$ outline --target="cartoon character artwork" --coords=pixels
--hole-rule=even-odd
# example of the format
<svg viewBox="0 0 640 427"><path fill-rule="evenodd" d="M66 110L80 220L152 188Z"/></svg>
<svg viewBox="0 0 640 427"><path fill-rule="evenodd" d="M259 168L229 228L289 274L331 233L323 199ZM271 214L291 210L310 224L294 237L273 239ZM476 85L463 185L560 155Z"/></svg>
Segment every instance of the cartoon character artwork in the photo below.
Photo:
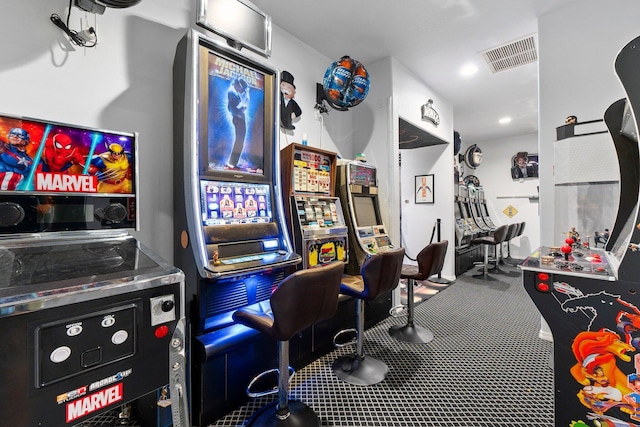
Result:
<svg viewBox="0 0 640 427"><path fill-rule="evenodd" d="M131 153L127 152L122 145L116 143L112 143L107 146L107 151L93 157L90 162L89 171L90 175L96 175L98 179L98 192L109 193L131 193L132 189L132 158Z"/></svg>
<svg viewBox="0 0 640 427"><path fill-rule="evenodd" d="M294 99L296 92L296 87L294 84L294 78L292 74L286 70L281 73L280 90L281 94L280 101L280 105L281 119L280 123L282 128L286 130L294 130L293 122L301 117L302 111L298 104Z"/></svg>
<svg viewBox="0 0 640 427"><path fill-rule="evenodd" d="M74 143L73 139L68 135L64 133L57 133L50 139L46 141L42 155L41 161L38 163L37 170L41 172L68 173L70 168L75 165L84 166L86 160Z"/></svg>
<svg viewBox="0 0 640 427"><path fill-rule="evenodd" d="M621 340L618 334L611 331L604 330L595 332L587 331L581 332L576 336L572 345L572 350L576 360L570 371L575 380L584 386L577 395L584 406L597 413L603 413L613 407L618 407L621 411L631 414L635 413L638 405L624 397L634 392L628 385L627 377L617 364L618 360L625 362L631 362L631 357L628 353L634 352L635 348Z"/></svg>
<svg viewBox="0 0 640 427"><path fill-rule="evenodd" d="M16 127L9 130L7 137L7 142L0 141L0 190L16 190L26 174L29 172L33 164L33 159L27 153L26 149L30 142L30 136L28 132L21 128Z"/></svg>

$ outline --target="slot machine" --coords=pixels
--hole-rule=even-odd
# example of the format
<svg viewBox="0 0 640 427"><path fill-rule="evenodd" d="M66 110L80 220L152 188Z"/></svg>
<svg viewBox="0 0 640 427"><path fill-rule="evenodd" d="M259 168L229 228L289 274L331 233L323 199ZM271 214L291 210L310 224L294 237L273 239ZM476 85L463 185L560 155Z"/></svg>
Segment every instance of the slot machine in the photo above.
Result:
<svg viewBox="0 0 640 427"><path fill-rule="evenodd" d="M611 105L603 116L617 153L620 173L620 196L617 215L611 235L604 249L589 247L588 242L580 242L569 236L562 245L541 247L522 262L524 287L553 333L553 361L555 388L555 427L613 425L640 426L640 301L638 289L640 282L640 218L639 213L640 168L638 139L637 112L640 107L640 84L637 73L640 63L640 38L635 38L622 49L615 60L615 70L627 96Z"/></svg>
<svg viewBox="0 0 640 427"><path fill-rule="evenodd" d="M473 222L475 223L479 233L486 234L492 230L485 221L479 205L479 192L478 187L472 186L467 187L469 191L469 195L467 203L469 212Z"/></svg>
<svg viewBox="0 0 640 427"><path fill-rule="evenodd" d="M471 211L470 204L470 194L469 187L465 184L459 186L459 203L462 214L466 228L471 235L472 236L477 236L483 233L483 231L477 224Z"/></svg>
<svg viewBox="0 0 640 427"><path fill-rule="evenodd" d="M484 189L480 186L477 190L477 200L479 212L483 219L485 224L492 230L497 228L495 224L492 220L489 213L486 199Z"/></svg>
<svg viewBox="0 0 640 427"><path fill-rule="evenodd" d="M186 329L183 273L163 260L128 233L138 229L137 134L100 130L16 116L0 115L0 339L2 343L0 381L0 411L5 425L54 427L80 424L112 411L133 415L140 409L137 421L149 425L190 426L186 396ZM154 402L147 411L147 401Z"/></svg>
<svg viewBox="0 0 640 427"><path fill-rule="evenodd" d="M456 195L454 202L455 223L456 239L456 248L459 249L467 248L470 244L470 242L473 237L473 231L468 223L464 207L465 199L468 192L467 186L463 184L458 184Z"/></svg>
<svg viewBox="0 0 640 427"><path fill-rule="evenodd" d="M248 307L267 312L272 291L295 267L302 259L293 249L286 226L281 194L278 145L279 75L275 69L191 29L178 44L174 65L174 149L175 263L185 272L191 329L191 368L192 412L197 425L207 425L247 398L244 389L255 374L275 364L273 343L256 331L234 322L231 316L239 307Z"/></svg>
<svg viewBox="0 0 640 427"><path fill-rule="evenodd" d="M368 256L394 247L388 235L380 213L376 170L375 166L358 161L341 160L338 163L338 178L336 182L336 191L339 195L349 232L349 240L348 261L346 269L346 273L350 275L359 275L362 265Z"/></svg>
<svg viewBox="0 0 640 427"><path fill-rule="evenodd" d="M295 251L302 256L302 263L297 266L300 268L311 268L337 261L346 262L348 254L348 230L343 215L340 199L334 195L336 170L336 154L313 147L293 143L281 150L281 165L283 188L283 193L288 202L285 206L286 216L293 239Z"/></svg>

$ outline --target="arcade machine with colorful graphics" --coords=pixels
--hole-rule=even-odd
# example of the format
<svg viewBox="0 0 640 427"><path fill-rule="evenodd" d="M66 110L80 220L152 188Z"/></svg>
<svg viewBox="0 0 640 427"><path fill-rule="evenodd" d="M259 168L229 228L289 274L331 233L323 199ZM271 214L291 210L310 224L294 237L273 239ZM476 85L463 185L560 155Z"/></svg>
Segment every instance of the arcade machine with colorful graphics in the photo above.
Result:
<svg viewBox="0 0 640 427"><path fill-rule="evenodd" d="M255 374L275 365L275 343L255 330L235 323L231 317L238 308L247 306L260 311L270 310L269 299L273 290L302 260L292 249L284 219L280 183L278 140L279 74L273 68L192 30L179 42L174 63L175 165L175 262L185 272L191 331L191 383L194 424L207 425L246 399L245 388Z"/></svg>
<svg viewBox="0 0 640 427"><path fill-rule="evenodd" d="M605 113L604 118L616 148L620 172L620 197L616 221L605 249L591 248L569 236L560 247L540 247L521 264L524 286L552 331L554 344L553 361L555 376L555 427L640 426L640 280L640 223L639 208L640 170L637 117L635 113L640 107L640 82L637 72L640 67L640 37L627 44L619 53L615 62L615 70L628 97L611 105Z"/></svg>
<svg viewBox="0 0 640 427"><path fill-rule="evenodd" d="M331 152L308 146L293 143L282 149L280 155L285 209L296 252L302 256L301 268L311 268L337 261L347 262L348 251L348 235L339 198L334 196L336 169L336 154Z"/></svg>
<svg viewBox="0 0 640 427"><path fill-rule="evenodd" d="M455 267L456 275L462 274L470 269L474 266L474 262L482 260L482 251L480 245L470 245L471 240L479 234L479 230L469 211L469 189L466 184L459 184L457 187L457 193L454 202L456 241L455 254Z"/></svg>
<svg viewBox="0 0 640 427"><path fill-rule="evenodd" d="M489 213L484 189L480 187L476 189L477 193L477 200L478 208L480 215L484 221L485 224L492 230L496 229L497 227L491 218Z"/></svg>
<svg viewBox="0 0 640 427"><path fill-rule="evenodd" d="M124 425L130 420L156 426L189 426L186 393L186 365L184 295L184 274L168 264L131 236L128 231L138 229L136 134L105 131L1 114L0 119L0 339L2 343L0 383L0 411L3 425L56 427L83 423L111 411L119 411Z"/></svg>
<svg viewBox="0 0 640 427"><path fill-rule="evenodd" d="M486 233L490 232L496 228L492 221L488 219L489 217L485 215L480 202L480 194L481 190L484 198L484 190L480 187L469 186L469 209L474 220L482 232Z"/></svg>
<svg viewBox="0 0 640 427"><path fill-rule="evenodd" d="M349 240L348 261L346 269L347 274L355 276L359 275L362 265L368 256L394 247L387 233L381 217L379 206L376 167L360 161L341 160L338 163L338 178L336 182L336 190L339 196L347 225L349 230Z"/></svg>

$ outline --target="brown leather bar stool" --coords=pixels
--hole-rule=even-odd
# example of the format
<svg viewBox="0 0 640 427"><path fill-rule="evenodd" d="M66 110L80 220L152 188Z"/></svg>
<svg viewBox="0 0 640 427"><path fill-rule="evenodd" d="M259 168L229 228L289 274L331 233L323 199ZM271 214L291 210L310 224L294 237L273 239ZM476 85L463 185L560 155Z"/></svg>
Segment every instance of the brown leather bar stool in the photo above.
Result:
<svg viewBox="0 0 640 427"><path fill-rule="evenodd" d="M232 315L235 321L266 334L278 341L278 389L267 394L278 392L278 400L258 410L245 425L250 426L276 426L280 427L307 426L319 426L320 422L316 413L304 403L288 399L289 387L289 339L299 332L320 321L332 317L337 309L339 293L344 267L343 262L336 262L326 266L297 271L283 280L270 297L271 312L266 313L244 308L239 309ZM272 371L267 371L257 377Z"/></svg>
<svg viewBox="0 0 640 427"><path fill-rule="evenodd" d="M509 244L509 241L515 237L517 233L520 223L513 223L508 226L507 234L502 242L497 245L495 253L496 257L496 261L494 266L489 270L490 272L514 277L519 276L519 272L514 272L506 271L500 268L501 265L510 265L505 260L503 254L503 244L505 243Z"/></svg>
<svg viewBox="0 0 640 427"><path fill-rule="evenodd" d="M415 281L423 281L427 280L432 276L439 273L443 268L449 241L443 240L444 241L428 244L416 257L418 264L417 266L403 266L400 277L407 280L407 307L408 315L406 325L394 325L389 330L389 334L400 341L414 343L427 343L433 340L434 336L432 332L425 328L414 324L414 291Z"/></svg>
<svg viewBox="0 0 640 427"><path fill-rule="evenodd" d="M484 261L482 273L471 276L471 277L487 280L497 280L488 274L489 268L489 246L494 246L496 257L496 266L497 264L497 246L501 244L506 237L509 230L509 225L501 225L494 230L490 235L475 238L471 240L471 244L482 244L484 247Z"/></svg>
<svg viewBox="0 0 640 427"><path fill-rule="evenodd" d="M511 257L510 250L510 241L522 235L525 228L526 222L522 221L524 222L519 223L514 237L507 242L507 256L505 259L505 261L512 265L517 265L522 260L518 260Z"/></svg>
<svg viewBox="0 0 640 427"><path fill-rule="evenodd" d="M362 281L344 282L341 287L340 293L353 297L356 303L356 349L355 353L338 358L333 364L333 371L338 378L352 384L359 385L372 385L383 381L388 371L388 366L382 361L366 355L364 351L364 301L370 302L398 286L405 252L404 248L395 248L373 255L366 260L361 269Z"/></svg>

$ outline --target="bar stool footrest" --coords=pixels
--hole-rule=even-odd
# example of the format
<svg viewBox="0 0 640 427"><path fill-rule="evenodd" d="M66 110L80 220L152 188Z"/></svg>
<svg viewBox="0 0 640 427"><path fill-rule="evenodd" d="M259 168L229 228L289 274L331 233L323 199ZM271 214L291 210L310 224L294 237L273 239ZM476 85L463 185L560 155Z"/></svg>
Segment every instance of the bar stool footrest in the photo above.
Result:
<svg viewBox="0 0 640 427"><path fill-rule="evenodd" d="M273 368L262 372L253 378L248 385L246 389L246 393L248 397L254 398L266 396L278 393L278 381L279 369ZM264 378L271 374L276 374L275 383L276 385L270 389L261 391L254 391L252 390L255 385ZM290 383L296 371L290 366L288 367L289 373L289 383Z"/></svg>
<svg viewBox="0 0 640 427"><path fill-rule="evenodd" d="M336 333L333 338L333 343L335 348L341 348L350 345L355 345L356 341L357 334L357 330L354 328L350 328L348 329L344 329ZM340 338L348 334L354 334L354 336L348 340L343 342L339 342Z"/></svg>

